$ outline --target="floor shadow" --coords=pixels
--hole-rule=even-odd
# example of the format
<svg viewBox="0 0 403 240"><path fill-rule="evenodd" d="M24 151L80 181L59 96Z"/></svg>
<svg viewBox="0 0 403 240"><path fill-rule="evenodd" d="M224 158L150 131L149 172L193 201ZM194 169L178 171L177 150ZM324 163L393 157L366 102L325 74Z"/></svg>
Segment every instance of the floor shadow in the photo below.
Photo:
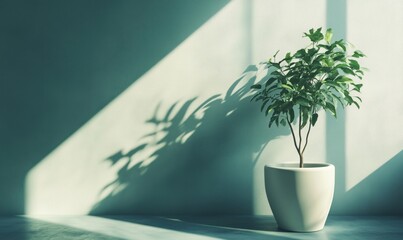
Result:
<svg viewBox="0 0 403 240"><path fill-rule="evenodd" d="M59 224L51 223L31 218L24 217L20 216L16 216L12 217L0 217L0 239L15 240L42 240L46 239L83 240L122 240L122 238L113 237L98 233L84 230L63 225Z"/></svg>
<svg viewBox="0 0 403 240"><path fill-rule="evenodd" d="M240 229L251 230L266 231L279 232L283 232L283 230L279 228L273 216L255 216L250 215L246 216L235 216L231 217L225 216L185 216L187 217L181 216L177 218L183 221L201 224L216 226L233 228Z"/></svg>
<svg viewBox="0 0 403 240"><path fill-rule="evenodd" d="M402 150L382 166L340 197L339 201L334 203L335 214L344 215L403 215L403 173L403 150Z"/></svg>
<svg viewBox="0 0 403 240"><path fill-rule="evenodd" d="M253 214L253 170L257 157L265 144L279 136L288 133L285 128L274 128L268 129L266 119L262 117L258 107L250 102L250 87L255 80L256 67L252 66L246 70L245 75L233 83L226 93L212 96L201 104L194 104L195 99L191 99L182 103L175 103L166 112L160 113L157 107L155 115L146 122L153 125L155 130L141 139L142 143L127 152L120 150L113 154L107 159L112 165L121 166L117 178L103 189L110 194L93 207L91 215L120 214L191 215L244 214Z"/></svg>
<svg viewBox="0 0 403 240"><path fill-rule="evenodd" d="M291 237L277 235L279 230L275 227L273 225L274 219L270 220L265 217L261 219L260 224L264 222L270 225L268 229L258 229L238 228L239 225L245 226L245 219L238 218L238 224L234 224L234 221L228 223L228 216L220 219L220 217L206 218L177 218L155 217L127 216L104 216L104 217L117 220L161 228L204 236L217 238L221 239L232 240L256 239L257 240L276 239L280 240L295 239ZM264 231L248 231L250 230L266 230ZM256 217L251 217L247 220L252 220ZM271 225L274 228L270 228ZM256 219L254 221L256 224Z"/></svg>
<svg viewBox="0 0 403 240"><path fill-rule="evenodd" d="M97 1L85 0L59 1L46 0L33 2L28 0L0 1L0 160L0 182L5 184L0 184L0 214L24 214L24 185L27 172L111 101L176 47L224 6L229 1L225 0L215 1L211 0L199 2L184 0L160 1L156 0L144 1L115 1L101 0Z"/></svg>

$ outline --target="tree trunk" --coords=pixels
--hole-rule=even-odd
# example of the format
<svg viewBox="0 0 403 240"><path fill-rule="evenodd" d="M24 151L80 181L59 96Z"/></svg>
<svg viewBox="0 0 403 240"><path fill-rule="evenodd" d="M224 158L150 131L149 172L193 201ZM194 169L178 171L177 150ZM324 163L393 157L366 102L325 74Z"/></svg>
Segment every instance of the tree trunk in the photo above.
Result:
<svg viewBox="0 0 403 240"><path fill-rule="evenodd" d="M300 161L299 167L302 168L303 168L303 153L299 153Z"/></svg>

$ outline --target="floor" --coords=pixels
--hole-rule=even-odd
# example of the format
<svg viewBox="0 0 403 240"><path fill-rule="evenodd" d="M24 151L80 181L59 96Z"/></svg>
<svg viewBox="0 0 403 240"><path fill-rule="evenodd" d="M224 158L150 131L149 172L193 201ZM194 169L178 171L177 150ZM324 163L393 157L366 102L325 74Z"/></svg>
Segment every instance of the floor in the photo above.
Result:
<svg viewBox="0 0 403 240"><path fill-rule="evenodd" d="M95 240L112 239L132 239L151 240L160 239L189 240L211 240L216 239L229 240L234 239L239 240L272 239L276 240L299 239L340 239L357 240L380 239L384 240L393 239L403 239L403 217L330 217L324 230L313 233L302 233L284 232L278 229L272 216L260 216L250 217L244 216L228 217L191 217L173 218L130 216L43 216L37 217L18 216L14 217L0 217L0 240L17 240L78 239Z"/></svg>

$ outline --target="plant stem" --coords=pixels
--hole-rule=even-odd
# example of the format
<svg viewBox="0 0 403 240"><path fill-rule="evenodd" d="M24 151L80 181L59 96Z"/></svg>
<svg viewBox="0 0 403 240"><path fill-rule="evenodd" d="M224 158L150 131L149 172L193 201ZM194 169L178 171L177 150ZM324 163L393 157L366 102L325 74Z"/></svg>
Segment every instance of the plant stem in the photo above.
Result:
<svg viewBox="0 0 403 240"><path fill-rule="evenodd" d="M307 146L308 142L308 138L310 133L312 122L310 119L309 124L309 125L306 137L304 146L302 150L302 154L303 154Z"/></svg>
<svg viewBox="0 0 403 240"><path fill-rule="evenodd" d="M299 167L302 168L303 166L303 151L301 151L302 137L302 113L301 108L300 106L299 113L299 142L298 153L300 158L300 162Z"/></svg>
<svg viewBox="0 0 403 240"><path fill-rule="evenodd" d="M293 139L293 142L296 149L298 153L300 161L299 166L301 169L303 166L303 153L304 152L300 151L300 147L298 147L296 139L296 136L290 121L287 113L287 122L291 131ZM299 120L299 129L300 145L301 147L301 120Z"/></svg>
<svg viewBox="0 0 403 240"><path fill-rule="evenodd" d="M301 153L299 154L300 160L299 167L302 168L303 168L303 153Z"/></svg>
<svg viewBox="0 0 403 240"><path fill-rule="evenodd" d="M299 151L301 148L302 138L301 134L302 136L301 132L302 128L301 130L302 122L302 112L300 107L299 112L299 122L298 126L299 134L299 146L298 144Z"/></svg>
<svg viewBox="0 0 403 240"><path fill-rule="evenodd" d="M309 119L309 125L308 130L307 132L304 146L302 150L302 154L303 154L307 146L308 142L308 140L310 132L312 125L312 117L311 117ZM312 108L311 112L311 116L314 114L314 108Z"/></svg>
<svg viewBox="0 0 403 240"><path fill-rule="evenodd" d="M296 142L296 137L290 121L288 118L288 113L287 116L287 122L290 128L292 134L294 145L298 153L299 153L299 149Z"/></svg>

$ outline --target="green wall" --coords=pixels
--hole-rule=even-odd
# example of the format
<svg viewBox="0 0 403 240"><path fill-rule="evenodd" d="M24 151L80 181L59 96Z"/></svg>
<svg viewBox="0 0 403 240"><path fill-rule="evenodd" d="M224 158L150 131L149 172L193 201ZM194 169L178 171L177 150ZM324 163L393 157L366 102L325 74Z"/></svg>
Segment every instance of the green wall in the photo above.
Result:
<svg viewBox="0 0 403 240"><path fill-rule="evenodd" d="M266 120L257 107L250 104L247 97L249 87L255 79L256 67L248 67L239 81L235 81L249 64L261 62L280 49L284 52L299 48L307 42L299 36L310 27L329 26L334 28L336 37L345 37L368 55L364 65L370 69L366 76L362 96L364 101L360 110L349 109L336 121L321 114L307 149L306 158L314 162L330 162L336 165L336 190L332 214L402 214L402 163L403 135L401 131L403 96L401 61L403 57L401 2L396 0L374 1L321 1L267 0L201 1L193 0L109 1L2 1L0 8L0 214L44 213L49 214L270 214L263 186L263 166L268 163L297 160L289 134L285 128L268 129Z"/></svg>
<svg viewBox="0 0 403 240"><path fill-rule="evenodd" d="M97 1L82 0L64 1L28 1L1 0L0 5L0 174L0 214L19 214L24 213L25 176L29 170L125 89L178 45L200 26L225 5L228 1L193 1L185 0L163 1L109 1L105 0Z"/></svg>

